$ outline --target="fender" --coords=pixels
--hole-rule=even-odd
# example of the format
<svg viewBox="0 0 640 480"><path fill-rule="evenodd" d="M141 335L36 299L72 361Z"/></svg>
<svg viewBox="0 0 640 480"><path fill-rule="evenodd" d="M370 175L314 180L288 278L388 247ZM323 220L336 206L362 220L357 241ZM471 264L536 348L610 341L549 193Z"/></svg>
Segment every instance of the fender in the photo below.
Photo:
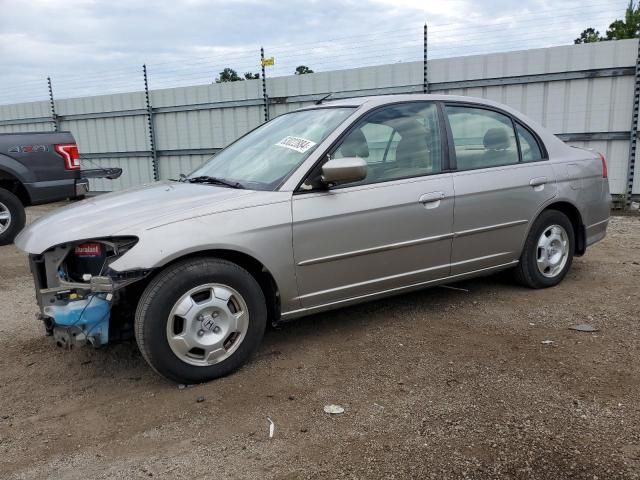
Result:
<svg viewBox="0 0 640 480"><path fill-rule="evenodd" d="M582 254L586 248L584 244L584 239L580 237L585 234L584 231L583 213L574 201L574 200L564 196L560 196L556 195L543 203L534 214L527 226L526 233L521 242L518 259L522 255L522 251L527 238L528 238L530 231L535 221L544 210L554 204L561 203L569 204L578 212L579 218L578 217L579 227L583 230L582 232L578 231L575 236L576 246L576 255L578 256Z"/></svg>
<svg viewBox="0 0 640 480"><path fill-rule="evenodd" d="M31 183L36 181L34 174L24 165L16 160L4 154L0 154L0 171L4 171L8 173L24 184L27 183Z"/></svg>

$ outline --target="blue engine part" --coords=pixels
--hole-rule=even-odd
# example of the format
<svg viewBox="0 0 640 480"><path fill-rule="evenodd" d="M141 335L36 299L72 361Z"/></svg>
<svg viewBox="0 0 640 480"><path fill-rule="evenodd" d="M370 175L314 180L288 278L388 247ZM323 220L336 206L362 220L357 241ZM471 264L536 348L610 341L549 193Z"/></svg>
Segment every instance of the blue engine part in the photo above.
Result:
<svg viewBox="0 0 640 480"><path fill-rule="evenodd" d="M71 300L65 305L52 305L44 307L44 314L52 318L54 322L53 329L55 338L57 333L67 338L65 343L69 344L72 337L74 343L88 342L97 347L107 344L109 339L109 324L111 305L111 294L95 294L83 299Z"/></svg>

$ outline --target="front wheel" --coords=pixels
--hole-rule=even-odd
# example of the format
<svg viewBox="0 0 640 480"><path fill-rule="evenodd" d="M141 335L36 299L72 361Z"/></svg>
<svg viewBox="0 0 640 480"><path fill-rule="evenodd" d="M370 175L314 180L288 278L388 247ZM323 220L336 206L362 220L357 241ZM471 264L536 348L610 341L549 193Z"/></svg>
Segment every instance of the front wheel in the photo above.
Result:
<svg viewBox="0 0 640 480"><path fill-rule="evenodd" d="M572 223L564 213L554 210L548 210L541 213L534 223L526 240L519 264L516 268L516 275L521 283L531 288L545 288L554 286L561 282L570 268L575 250L575 236Z"/></svg>
<svg viewBox="0 0 640 480"><path fill-rule="evenodd" d="M9 191L0 187L0 245L6 245L12 243L17 235L25 225L26 216L24 207L18 197Z"/></svg>
<svg viewBox="0 0 640 480"><path fill-rule="evenodd" d="M158 373L171 380L184 383L196 383L205 382L229 374L245 363L258 346L263 336L267 321L267 309L264 295L259 285L250 273L233 263L221 259L199 258L180 262L160 273L147 287L140 300L136 313L135 326L136 340L145 359Z"/></svg>

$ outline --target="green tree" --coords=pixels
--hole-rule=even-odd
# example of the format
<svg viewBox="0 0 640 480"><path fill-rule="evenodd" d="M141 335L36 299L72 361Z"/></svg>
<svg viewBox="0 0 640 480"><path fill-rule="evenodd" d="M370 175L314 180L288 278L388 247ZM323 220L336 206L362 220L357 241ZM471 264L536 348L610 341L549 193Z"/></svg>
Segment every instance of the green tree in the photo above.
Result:
<svg viewBox="0 0 640 480"><path fill-rule="evenodd" d="M634 38L639 35L640 25L640 0L636 4L634 0L630 0L625 12L624 20L617 19L609 25L605 37L600 36L599 32L592 27L585 29L580 35L580 37L574 40L574 44L589 43L601 41L616 40Z"/></svg>
<svg viewBox="0 0 640 480"><path fill-rule="evenodd" d="M260 74L259 73L245 72L244 74L244 78L248 80L254 79L258 79L260 78Z"/></svg>
<svg viewBox="0 0 640 480"><path fill-rule="evenodd" d="M605 39L601 37L598 31L591 27L589 27L582 32L579 38L574 39L574 44L591 43L600 41Z"/></svg>
<svg viewBox="0 0 640 480"><path fill-rule="evenodd" d="M230 82L240 81L244 80L238 75L236 71L228 67L223 69L224 70L218 74L220 75L216 78L215 83L221 83Z"/></svg>
<svg viewBox="0 0 640 480"><path fill-rule="evenodd" d="M630 0L626 11L624 20L617 20L611 23L606 33L606 40L616 40L633 38L637 36L640 28L640 0L636 6L633 0Z"/></svg>
<svg viewBox="0 0 640 480"><path fill-rule="evenodd" d="M314 73L313 70L306 66L302 65L296 67L295 72L296 75L300 75L305 74Z"/></svg>

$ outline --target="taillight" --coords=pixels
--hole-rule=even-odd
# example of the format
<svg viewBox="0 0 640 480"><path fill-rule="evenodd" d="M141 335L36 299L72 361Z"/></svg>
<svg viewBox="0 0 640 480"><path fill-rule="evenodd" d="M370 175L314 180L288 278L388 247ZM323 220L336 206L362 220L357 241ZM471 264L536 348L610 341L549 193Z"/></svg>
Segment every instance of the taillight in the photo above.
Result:
<svg viewBox="0 0 640 480"><path fill-rule="evenodd" d="M65 169L70 170L80 170L80 159L79 152L78 148L76 144L58 144L54 146L55 151L64 159L65 163Z"/></svg>
<svg viewBox="0 0 640 480"><path fill-rule="evenodd" d="M601 153L599 153L600 159L601 157L602 167L602 178L608 178L608 173L606 160L603 154Z"/></svg>

